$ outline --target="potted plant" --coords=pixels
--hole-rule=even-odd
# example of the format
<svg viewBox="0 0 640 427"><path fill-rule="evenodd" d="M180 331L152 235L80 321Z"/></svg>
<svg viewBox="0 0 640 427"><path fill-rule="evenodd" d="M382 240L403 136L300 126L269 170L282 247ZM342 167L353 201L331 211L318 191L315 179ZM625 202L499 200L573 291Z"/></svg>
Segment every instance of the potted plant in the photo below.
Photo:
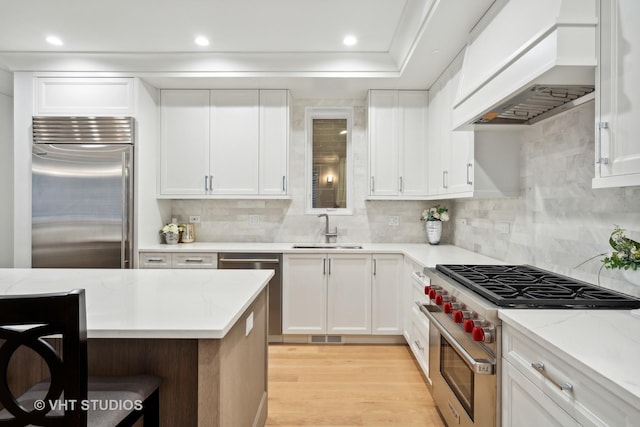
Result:
<svg viewBox="0 0 640 427"><path fill-rule="evenodd" d="M160 234L164 236L165 242L168 244L177 244L179 240L180 232L182 231L182 227L175 223L169 223L164 225L160 231Z"/></svg>
<svg viewBox="0 0 640 427"><path fill-rule="evenodd" d="M607 255L603 260L603 264L605 268L612 269L616 268L624 270L623 275L626 280L636 285L640 286L640 243L625 236L625 230L616 225L614 231L610 234L609 243L613 250L611 253L601 255Z"/></svg>
<svg viewBox="0 0 640 427"><path fill-rule="evenodd" d="M439 244L442 233L442 223L449 220L448 210L445 206L437 205L423 211L420 220L426 222L427 237L429 244L435 245Z"/></svg>

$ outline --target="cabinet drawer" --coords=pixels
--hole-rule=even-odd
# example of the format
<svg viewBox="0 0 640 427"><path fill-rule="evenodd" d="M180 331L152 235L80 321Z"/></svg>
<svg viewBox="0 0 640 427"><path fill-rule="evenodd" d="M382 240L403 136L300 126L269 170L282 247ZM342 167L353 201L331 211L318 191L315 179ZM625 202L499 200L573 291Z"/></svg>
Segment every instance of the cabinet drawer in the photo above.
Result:
<svg viewBox="0 0 640 427"><path fill-rule="evenodd" d="M140 253L139 260L139 268L171 268L172 260L171 253Z"/></svg>
<svg viewBox="0 0 640 427"><path fill-rule="evenodd" d="M213 269L217 268L217 253L193 253L181 254L173 253L172 268L193 268L191 269L204 268Z"/></svg>
<svg viewBox="0 0 640 427"><path fill-rule="evenodd" d="M596 372L573 365L569 356L541 346L541 344L529 338L505 323L503 327L503 357L559 406L582 425L589 426L619 426L632 425L629 420L640 419L640 410L625 402L611 389L607 388L607 380L603 378ZM561 385L570 384L571 390L562 390ZM532 365L538 364L538 370ZM616 363L612 358L611 363Z"/></svg>
<svg viewBox="0 0 640 427"><path fill-rule="evenodd" d="M426 317L418 310L417 306L411 309L411 331L410 335L411 339L409 343L410 347L418 362L425 376L429 379L429 323Z"/></svg>

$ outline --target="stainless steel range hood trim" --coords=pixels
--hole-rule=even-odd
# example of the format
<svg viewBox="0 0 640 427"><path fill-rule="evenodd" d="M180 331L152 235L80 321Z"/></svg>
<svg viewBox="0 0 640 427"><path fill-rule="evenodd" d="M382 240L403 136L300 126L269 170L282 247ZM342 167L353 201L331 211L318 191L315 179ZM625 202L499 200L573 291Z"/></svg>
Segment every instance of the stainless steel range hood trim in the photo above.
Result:
<svg viewBox="0 0 640 427"><path fill-rule="evenodd" d="M495 74L489 76L477 87L467 94L460 94L453 111L453 130L464 130L482 128L491 124L474 124L475 121L495 108L510 103L511 99L521 94L525 89L535 85L546 85L553 86L570 85L595 86L595 69L597 62L595 45L596 35L596 23L590 21L577 24L557 24L550 30L542 33L528 44L526 49L521 49L508 58L508 62L495 69ZM568 107L561 110L554 109L545 114L546 118L568 109ZM530 121L513 125L518 126L534 123ZM590 40L593 42L576 43L576 40ZM466 71L463 64L463 79ZM500 124L498 126L509 126Z"/></svg>

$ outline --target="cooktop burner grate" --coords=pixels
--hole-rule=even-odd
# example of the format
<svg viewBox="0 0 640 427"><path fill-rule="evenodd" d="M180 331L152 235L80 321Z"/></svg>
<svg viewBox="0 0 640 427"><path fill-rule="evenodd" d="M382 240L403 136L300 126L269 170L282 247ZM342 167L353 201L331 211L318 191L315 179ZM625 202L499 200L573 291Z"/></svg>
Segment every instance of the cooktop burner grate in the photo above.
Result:
<svg viewBox="0 0 640 427"><path fill-rule="evenodd" d="M461 284L486 298L500 307L517 308L594 308L611 309L636 308L640 307L640 300L620 293L534 267L525 265L453 265L437 264L436 269Z"/></svg>

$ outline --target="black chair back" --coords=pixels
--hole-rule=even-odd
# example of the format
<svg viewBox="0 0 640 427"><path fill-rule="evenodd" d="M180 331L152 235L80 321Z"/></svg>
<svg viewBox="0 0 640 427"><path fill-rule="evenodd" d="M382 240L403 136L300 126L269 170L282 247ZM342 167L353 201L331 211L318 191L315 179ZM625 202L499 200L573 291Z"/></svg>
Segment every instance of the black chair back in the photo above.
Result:
<svg viewBox="0 0 640 427"><path fill-rule="evenodd" d="M87 343L85 290L81 289L63 293L41 294L0 297L0 341L5 341L0 344L0 402L14 419L0 420L0 426L21 426L31 424L41 426L85 427L87 423L87 413L81 409L80 401L87 399ZM8 373L9 363L14 352L22 346L28 347L39 355L47 364L50 374L50 387L44 399L44 408L27 408L17 401L8 384ZM58 353L44 338L54 335L62 338L62 354ZM50 413L55 404L50 404L62 398L67 402L78 403L63 405L64 412Z"/></svg>

